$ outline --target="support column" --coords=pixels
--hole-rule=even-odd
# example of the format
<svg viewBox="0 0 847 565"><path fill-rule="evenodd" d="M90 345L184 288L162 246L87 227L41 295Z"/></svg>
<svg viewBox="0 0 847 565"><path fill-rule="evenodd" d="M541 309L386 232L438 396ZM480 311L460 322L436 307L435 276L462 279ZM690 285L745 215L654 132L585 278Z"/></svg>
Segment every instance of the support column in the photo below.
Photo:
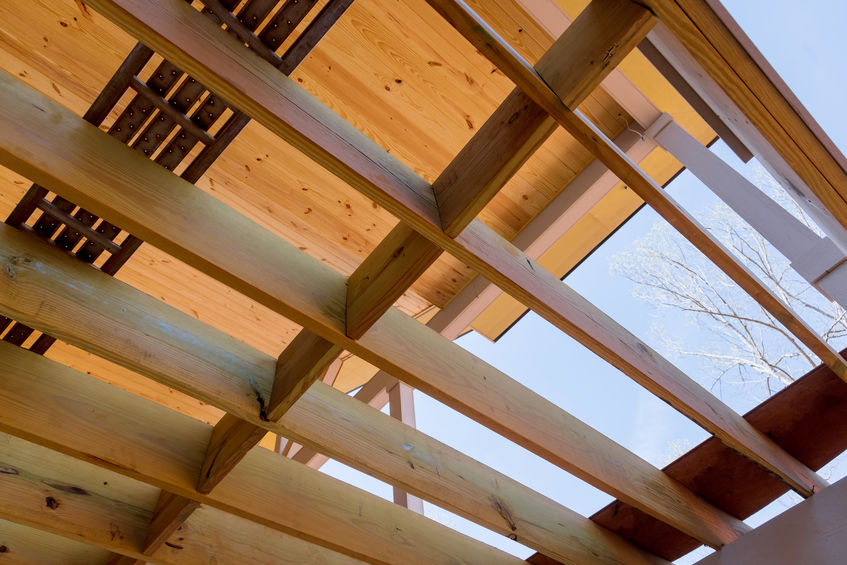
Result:
<svg viewBox="0 0 847 565"><path fill-rule="evenodd" d="M782 207L711 151L702 145L671 119L660 127L646 133L676 158L717 196L757 231L790 261L793 269L831 300L847 308L847 256L833 241L826 237L822 238Z"/></svg>
<svg viewBox="0 0 847 565"><path fill-rule="evenodd" d="M405 424L412 427L416 427L413 390L410 386L398 381L389 391L389 399L390 415L394 418L399 420ZM394 502L422 515L424 514L422 500L415 496L409 494L395 486L393 489Z"/></svg>

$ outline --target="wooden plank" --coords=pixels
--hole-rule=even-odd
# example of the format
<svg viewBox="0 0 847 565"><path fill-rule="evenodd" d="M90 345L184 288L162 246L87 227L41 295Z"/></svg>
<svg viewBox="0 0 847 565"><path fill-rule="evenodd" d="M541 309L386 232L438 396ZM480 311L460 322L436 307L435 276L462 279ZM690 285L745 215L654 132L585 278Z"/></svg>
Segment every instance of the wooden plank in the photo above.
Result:
<svg viewBox="0 0 847 565"><path fill-rule="evenodd" d="M49 312L42 309L37 318L56 330L56 334L150 377L201 398L252 423L281 434L503 534L516 536L519 542L564 559L591 563L596 555L607 562L652 562L616 543L614 538L595 540L593 530L584 530L585 519L509 478L323 383L315 383L279 423L262 422L251 394L251 377L261 390L270 390L276 360L122 283L104 275L11 228L0 226L0 256L5 266L15 257L26 257L38 270L15 266L15 290L2 285L0 295L4 312L13 302L23 307L15 310L28 320L45 300L54 305ZM97 394L93 384L76 393L79 384L69 385L62 400L54 400L67 409L81 402L110 412L94 422L97 426L59 437L52 411L57 408L23 397L24 405L44 406L46 420L41 425L11 404L0 409L0 427L14 416L25 418L8 426L27 434L41 428L51 447L64 436L74 441L84 438L89 447L69 450L73 455L85 450L87 459L135 476L136 464L128 468L110 430L123 427L111 424L112 411L125 416L125 397L91 401ZM140 445L133 437L129 444L152 448L133 460L155 466L164 452L168 461L177 456L193 461L177 473L180 483L155 481L153 477L141 478L179 494L196 498L196 475L204 457L212 427L185 416L186 424L155 403L149 403L158 411L148 417L167 435L172 430L198 430L195 448L143 435ZM125 426L135 433L147 434L152 424ZM80 374L63 369L67 383L75 383ZM265 494L250 502L264 509ZM234 483L232 475L212 493ZM510 523L505 521L501 509L509 508ZM52 388L45 382L44 394L52 398ZM22 371L25 365L12 361L15 371ZM596 435L586 426L589 442ZM143 400L123 392L137 404ZM35 378L30 374L22 376L24 381ZM32 386L25 394L37 395ZM104 390L118 390L104 383Z"/></svg>
<svg viewBox="0 0 847 565"><path fill-rule="evenodd" d="M521 563L515 559L467 538L428 519L262 448L253 449L208 496L194 490L194 478L202 461L211 427L9 344L0 344L0 407L0 428L7 432L106 467L196 501L337 550L377 562L400 563L455 563L458 558L468 563ZM453 508L463 500L472 501L478 513L493 517L486 521L499 531L506 531L525 544L547 529L549 552L565 560L586 563L663 563L579 516L391 418L319 383L313 387L328 392L325 403L317 407L357 457L385 461L381 451L392 453L399 461L391 467L413 469L417 475L433 475L428 481L442 490L452 490ZM371 438L348 434L344 428L355 428L354 433L363 432L360 414L370 414ZM309 410L310 390L285 418ZM355 408L350 415L332 406L331 400L340 398ZM465 491L454 490L447 481L461 474ZM515 530L504 524L503 507ZM52 424L59 418L65 424L58 429Z"/></svg>
<svg viewBox="0 0 847 565"><path fill-rule="evenodd" d="M169 492L163 491L158 500L142 550L143 555L153 555L174 533L193 511L199 507L199 502Z"/></svg>
<svg viewBox="0 0 847 565"><path fill-rule="evenodd" d="M261 420L277 422L339 356L343 349L307 330L301 330L280 355L277 360L273 387L269 400L265 401L259 391L254 392L259 403L259 416ZM227 414L215 426L199 476L197 490L206 494L226 476L251 448L258 444L267 432L264 428L249 423Z"/></svg>
<svg viewBox="0 0 847 565"><path fill-rule="evenodd" d="M592 0L556 42L551 49L558 61L540 68L537 64L536 68L569 109L576 109L584 100L648 33L655 23L652 13L641 4L627 0Z"/></svg>
<svg viewBox="0 0 847 565"><path fill-rule="evenodd" d="M0 131L10 126L16 136L0 136L0 161L105 217L113 219L142 238L393 375L601 488L626 499L712 545L724 544L746 529L697 499L641 459L418 322L391 309L358 341L349 340L344 332L345 278L320 262L268 232L200 190L132 152L126 147L7 77L8 95L0 104L13 107L0 115ZM505 242L490 238L477 244L488 247L481 252L456 251L460 258L473 259L473 264L544 313L551 310L534 296L543 289L555 292L557 298L568 297L561 282L537 284L545 272ZM256 421L255 403L243 383L229 383L230 390L240 395L236 416ZM506 281L532 273L531 286L540 286L534 293ZM207 401L208 392L203 384L191 394ZM71 131L75 143L61 143L63 129ZM638 341L632 351L652 362L651 352L638 351ZM32 319L32 312L14 314L17 320ZM19 146L36 143L40 150L31 152ZM85 346L94 351L103 351L101 343ZM121 163L119 171L99 163ZM189 233L178 228L186 223L194 227ZM765 441L764 446L779 455L777 448ZM74 344L76 328L66 337ZM51 125L46 129L38 123L44 119ZM494 267L488 261L508 264ZM197 384L196 372L188 377ZM43 327L43 311L37 323ZM174 388L186 390L185 382Z"/></svg>
<svg viewBox="0 0 847 565"><path fill-rule="evenodd" d="M533 260L537 260L612 190L620 181L599 161L595 160L587 167L543 210L512 240L513 244ZM463 333L472 323L481 314L503 294L502 290L481 275L477 275L441 310L427 324L450 339L454 339ZM615 139L615 143L619 146L637 163L645 158L657 144L651 139L643 138L632 131L628 130Z"/></svg>
<svg viewBox="0 0 847 565"><path fill-rule="evenodd" d="M710 234L691 217L590 122L581 115L568 109L537 73L498 38L493 37L491 29L471 11L451 0L429 0L431 4L466 37L539 103L570 133L585 145L621 179L763 307L767 310L839 375L847 379L847 366L841 356L798 317ZM748 426L740 417L688 379L681 375L669 386L688 389L678 391L692 401L680 401L678 394L662 396L678 409L723 439L761 463L775 470L800 493L808 495L825 485L824 481L781 450L771 441ZM718 413L725 424L716 426L705 421L712 413L707 404L718 407ZM494 238L477 237L480 242ZM501 255L510 249L495 252ZM485 253L481 247L477 254Z"/></svg>
<svg viewBox="0 0 847 565"><path fill-rule="evenodd" d="M651 0L645 2L688 50L708 76L712 78L786 162L790 165L816 197L823 203L842 226L847 228L847 173L843 167L844 159L796 99L723 9L701 0Z"/></svg>
<svg viewBox="0 0 847 565"><path fill-rule="evenodd" d="M109 557L108 551L76 541L4 520L0 520L0 547L4 547L0 556L5 565L90 565L94 563L105 563Z"/></svg>
<svg viewBox="0 0 847 565"><path fill-rule="evenodd" d="M790 453L810 468L819 469L847 449L847 384L822 365L811 371L743 416L755 427L772 437ZM732 515L742 519L747 518L786 492L786 485L754 463L726 447L714 438L710 438L664 468L665 472ZM616 500L592 516L592 520L671 560L675 560L699 546L699 542Z"/></svg>
<svg viewBox="0 0 847 565"><path fill-rule="evenodd" d="M433 183L442 229L452 237L461 232L555 129L556 125L542 109L517 88L506 99ZM582 102L651 29L654 21L649 11L628 0L594 0L553 44L535 67L555 90L575 107ZM351 275L348 290L347 334L354 339L359 338L441 254L441 249L401 222Z"/></svg>
<svg viewBox="0 0 847 565"><path fill-rule="evenodd" d="M37 464L40 459L50 461L49 453L15 453L11 451L11 446L26 449L26 441L4 441L0 446L3 470L0 474L0 516L9 521L116 552L133 559L141 558L139 549L143 540L149 518L149 511L109 497L94 485L74 480L65 472ZM8 436L0 436L0 439L7 440ZM173 564L177 561L167 561Z"/></svg>
<svg viewBox="0 0 847 565"><path fill-rule="evenodd" d="M6 472L0 474L3 515L32 527L89 545L124 552L114 557L116 563L154 563L158 565L207 565L211 563L234 563L243 554L245 536L264 534L262 556L252 556L250 562L265 565L314 562L333 564L357 562L346 556L251 522L233 517L219 511L202 512L198 520L189 521L156 556L143 556L140 552L158 489L59 453L4 434L0 434L0 460ZM0 543L7 545L8 552L0 555L2 559L24 555L16 550L16 539L2 539L3 526L0 519ZM77 561L70 559L60 562L88 564L98 561Z"/></svg>
<svg viewBox="0 0 847 565"><path fill-rule="evenodd" d="M397 300L416 280L427 269L441 256L443 250L401 221L392 230L355 270L349 278L346 297L346 334L353 339L359 339Z"/></svg>
<svg viewBox="0 0 847 565"><path fill-rule="evenodd" d="M390 416L415 429L416 424L413 389L404 383L398 382L388 391L389 397ZM421 499L409 494L398 487L394 487L393 492L394 502L420 514L424 514L423 503Z"/></svg>

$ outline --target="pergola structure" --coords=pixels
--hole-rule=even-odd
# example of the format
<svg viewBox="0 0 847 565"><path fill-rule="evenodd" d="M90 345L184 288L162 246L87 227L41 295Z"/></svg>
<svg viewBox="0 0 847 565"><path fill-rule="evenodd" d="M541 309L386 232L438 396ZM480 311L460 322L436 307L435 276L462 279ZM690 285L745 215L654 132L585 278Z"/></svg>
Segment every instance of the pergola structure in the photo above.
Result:
<svg viewBox="0 0 847 565"><path fill-rule="evenodd" d="M847 448L847 367L844 356L825 342L661 188L685 165L781 250L807 280L844 305L847 247L847 163L716 0L479 0L470 6L455 0L47 0L0 5L0 157L4 224L0 230L0 563L517 563L522 561L420 515L424 499L538 551L530 563L667 563L704 544L719 550L704 563L748 563L761 554L768 563L829 562L843 552L845 484L829 485L815 472ZM643 203L648 204L819 357L822 365L742 417L559 279ZM525 309L532 309L714 436L664 469L655 467L452 342L470 326L496 337ZM618 499L588 519L415 429L411 387L420 390ZM801 226L705 148L719 136L744 160L757 156L821 224L824 239ZM315 470L330 457L395 486L394 504ZM754 531L743 520L790 489L808 500Z"/></svg>

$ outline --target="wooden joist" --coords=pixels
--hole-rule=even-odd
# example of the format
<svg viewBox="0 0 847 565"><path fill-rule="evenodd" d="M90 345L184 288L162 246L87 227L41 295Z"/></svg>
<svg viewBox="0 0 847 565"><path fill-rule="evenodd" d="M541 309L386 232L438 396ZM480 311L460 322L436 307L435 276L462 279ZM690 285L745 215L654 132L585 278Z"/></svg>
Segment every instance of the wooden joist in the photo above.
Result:
<svg viewBox="0 0 847 565"><path fill-rule="evenodd" d="M443 231L451 237L458 235L477 215L558 126L541 107L519 89L515 88L441 174L432 185ZM576 108L650 30L654 21L649 11L627 0L594 0L541 58L535 68L546 76L553 88L568 98ZM350 277L347 301L347 335L358 339L442 253L442 249L401 222L363 262Z"/></svg>
<svg viewBox="0 0 847 565"><path fill-rule="evenodd" d="M539 75L468 8L451 0L428 0L452 25L506 73L570 133L590 150L656 211L763 307L773 315L805 345L817 355L837 374L847 379L847 366L841 356L762 283L692 217L688 214L601 132L582 115L569 109ZM733 427L736 437L725 440L728 427L716 431L708 429L737 448L741 444L760 444L750 455L759 462L776 470L798 492L807 495L825 486L825 482L774 445L761 434L757 433L736 414L714 399L711 404L720 404L723 418ZM679 406L678 397L668 400L686 414ZM766 453L773 458L766 462L761 456ZM702 424L702 414L693 419ZM671 383L677 387L683 383Z"/></svg>
<svg viewBox="0 0 847 565"><path fill-rule="evenodd" d="M278 423L261 421L250 378L261 391L270 391L276 360L173 308L98 272L25 234L0 225L0 261L15 277L0 277L0 312L15 312L16 319L27 321L39 318L38 328L50 328L57 336L273 432L278 433L503 534L515 537L519 542L561 559L590 563L594 557L614 563L618 553L636 562L649 559L613 538L595 539L595 532L582 517L459 452L320 382L313 385ZM204 458L212 426L207 425L197 433L199 444L192 449L172 439L149 441L158 450L196 459L196 468L181 470L179 483L163 482L148 474L141 479L186 497L208 502L224 489L238 487L234 478L243 462L205 499L195 490L197 474ZM110 418L103 416L95 430L78 429L68 440L91 439L89 447L64 446L63 450L136 477L133 468L127 468L120 451L111 452ZM29 410L15 404L0 405L0 426L14 434L42 429L49 447L59 438L53 426L59 407L24 399L24 406L43 407L46 420L41 423L28 417ZM100 400L120 414L131 395ZM264 507L265 494L236 506L238 515L253 514L246 502ZM607 440L583 424L573 433L608 444ZM34 389L24 384L35 376L24 375L20 395L38 395ZM1 356L9 361L13 374L24 367L16 358ZM155 463L160 457L141 452L135 460ZM87 382L85 375L73 372L66 383ZM44 395L52 395L52 388L38 372ZM79 384L62 385L57 389L73 395ZM167 436L167 426L181 425L170 415L162 433ZM94 398L94 384L78 393ZM698 500L685 500L703 512ZM203 423L178 415L193 426ZM11 400L19 395L11 392L0 395ZM47 302L52 306L39 312L39 304ZM0 379L0 386L12 382L11 377ZM509 508L509 520L505 521L502 508ZM70 401L58 403L66 408L76 404ZM611 459L603 464L616 469ZM150 420L160 422L157 411ZM70 414L62 422L74 421ZM105 390L116 388L103 384Z"/></svg>
<svg viewBox="0 0 847 565"><path fill-rule="evenodd" d="M272 392L268 401L261 399L259 418L269 421L278 421L326 370L342 351L340 347L306 330L302 330L283 351L277 361ZM198 481L197 491L208 493L243 457L267 433L265 429L226 414L215 427L210 441Z"/></svg>
<svg viewBox="0 0 847 565"><path fill-rule="evenodd" d="M343 276L179 178L162 169L6 75L0 79L5 95L0 114L0 132L15 131L15 136L0 135L0 162L130 229L149 242L382 369L602 489L624 499L710 545L720 546L747 529L683 489L649 464L425 326L392 308L358 342L345 335L344 314L346 282ZM229 390L240 397L237 409L223 408L246 420L258 420L254 395L244 396L244 384L229 382ZM493 271L502 273L510 269L536 273L533 264L493 245L482 254L506 257L511 264ZM16 312L12 317L44 326L47 312ZM199 390L192 389L191 395L210 401L201 380ZM93 352L104 351L104 339L84 346ZM77 331L50 334L75 342ZM186 222L194 227L189 233L179 228ZM186 392L185 382L173 387ZM779 454L775 445L763 444ZM188 376L197 383L197 372ZM556 290L562 284L554 277ZM108 164L120 163L119 170Z"/></svg>
<svg viewBox="0 0 847 565"><path fill-rule="evenodd" d="M112 563L140 565L148 561L158 565L176 565L238 562L242 560L263 565L309 563L346 564L360 562L347 556L212 508L201 509L156 556L144 556L141 552L157 489L65 455L5 434L0 434L0 464L4 471L0 475L0 512L12 522L97 547L117 552ZM0 521L0 543L7 546L7 552L0 554L0 558L11 563L41 564L49 561L26 561L26 552L17 547L17 537L4 538L2 521ZM57 563L82 563L71 559Z"/></svg>
<svg viewBox="0 0 847 565"><path fill-rule="evenodd" d="M433 194L426 182L334 113L268 65L178 1L160 0L141 9L131 0L94 1L94 7L204 80L210 87L225 93L226 98L367 196L374 199L397 217L563 330L569 333L738 451L770 469L804 496L826 484L767 438L749 427L742 418L514 247L475 220L455 239L441 231ZM369 332L358 342L346 343L345 348L422 390L577 474L581 473L567 457L561 458L538 438L545 433L519 434L516 429L529 431L526 420L507 424L490 416L490 409L454 388L452 394L417 375L418 371L404 371L384 357L375 356L367 341L385 339L386 333ZM568 109L525 61L513 63L520 73L521 88L585 143L585 129L593 127ZM591 129L589 149L624 181L650 190L644 194L666 200L666 195L626 159L605 137ZM509 48L494 40L493 32L463 8L444 2L468 33L486 54L512 56ZM801 324L791 326L832 363L831 367L843 376L847 370L839 357ZM728 262L744 280L761 290L759 282L727 255ZM287 308L279 311L302 325L304 319ZM719 253L727 253L707 235L703 242ZM441 377L456 371L452 366L438 369ZM322 329L337 332L336 321ZM776 308L784 314L784 308L774 297ZM488 30L483 36L476 30L479 25ZM333 292L326 288L321 294L329 297ZM490 37L495 44L488 46L484 39ZM344 300L332 307L344 309ZM757 298L774 298L768 292ZM592 331L583 330L585 320ZM327 309L318 307L324 317Z"/></svg>
<svg viewBox="0 0 847 565"><path fill-rule="evenodd" d="M471 563L520 563L421 516L345 484L263 448L253 449L208 496L194 490L194 478L201 464L211 427L14 346L0 343L0 407L0 427L4 431L116 471L179 495L337 550L379 562L402 563L454 563L456 558ZM509 479L432 440L422 439L420 433L358 402L350 400L377 418L370 433L394 437L395 447L380 437L374 446L362 437L349 451L384 460L370 449L387 449L404 454L398 465L422 467L417 474L434 474L428 482L443 489L452 474L467 474L462 481L467 490L453 490L451 510L472 500L477 513L491 516L490 525L526 543L542 535L546 540L543 551L565 561L584 563L663 563L585 519ZM341 436L345 427L361 428L350 415L334 424ZM341 413L327 404L321 407L333 419ZM63 420L62 430L52 429L56 418ZM439 470L446 478L439 477L426 466Z"/></svg>
<svg viewBox="0 0 847 565"><path fill-rule="evenodd" d="M142 550L143 555L153 555L176 531L194 511L200 506L199 502L162 490L156 505Z"/></svg>
<svg viewBox="0 0 847 565"><path fill-rule="evenodd" d="M650 8L700 66L695 73L707 75L720 90L719 96L728 98L742 113L744 120L737 126L743 128L748 121L766 141L766 152L776 152L841 225L847 229L847 165L837 149L776 73L719 3L703 0L647 0L643 3ZM760 144L750 149L760 150Z"/></svg>
<svg viewBox="0 0 847 565"><path fill-rule="evenodd" d="M17 405L3 410L0 428L73 456L80 457L160 488L357 558L379 563L454 563L457 558L469 563L520 564L519 560L462 535L417 514L264 449L254 448L210 495L202 495L193 489L211 427L14 346L2 343L3 400ZM143 528L121 542L121 553L138 552L146 534L147 519L138 519ZM17 506L13 497L4 499L12 509ZM57 420L64 422L60 432L52 423ZM28 430L20 426L28 419L32 425ZM108 527L108 514L101 518ZM40 383L32 387L36 375Z"/></svg>

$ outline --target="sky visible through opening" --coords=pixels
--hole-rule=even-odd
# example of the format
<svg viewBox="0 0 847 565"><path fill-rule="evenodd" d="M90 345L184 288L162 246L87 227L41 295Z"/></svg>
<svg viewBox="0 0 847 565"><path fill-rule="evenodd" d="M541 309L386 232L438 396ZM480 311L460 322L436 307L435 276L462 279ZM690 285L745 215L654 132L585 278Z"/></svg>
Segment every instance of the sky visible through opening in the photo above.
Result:
<svg viewBox="0 0 847 565"><path fill-rule="evenodd" d="M457 340L460 345L643 458L660 468L710 435L531 311L495 344L474 332ZM842 0L804 2L801 7L789 0L724 0L725 6L843 153L847 147L847 120L842 107L845 77L840 40L847 17L847 3ZM569 285L700 383L705 369L699 360L669 355L656 328L659 323L682 342L698 341L704 330L684 320L678 313L664 311L633 296L634 283L609 269L616 257L631 251L633 242L645 236L660 220L652 210L644 208L565 279ZM416 391L417 428L587 517L611 501L611 497L465 417ZM460 531L523 558L535 552L426 502L425 515ZM668 187L669 193L702 222L719 201L686 171ZM390 500L392 487L331 460L321 470ZM742 414L762 400L753 389L724 386L719 392L723 401ZM797 496L787 495L746 521L755 527L798 501ZM753 181L756 173L755 160L747 165L742 164L721 141L712 150ZM825 471L832 482L847 474L847 465L837 462ZM709 552L702 547L677 563L693 563Z"/></svg>

